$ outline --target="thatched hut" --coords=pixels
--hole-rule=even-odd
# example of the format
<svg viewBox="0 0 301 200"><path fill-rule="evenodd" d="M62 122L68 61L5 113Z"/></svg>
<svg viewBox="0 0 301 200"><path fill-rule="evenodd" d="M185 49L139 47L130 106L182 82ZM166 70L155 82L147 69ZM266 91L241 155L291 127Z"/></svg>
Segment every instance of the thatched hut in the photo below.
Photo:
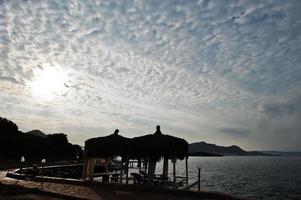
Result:
<svg viewBox="0 0 301 200"><path fill-rule="evenodd" d="M175 181L175 163L177 158L182 160L186 157L186 177L188 173L187 170L188 142L183 139L168 135L162 134L161 130L159 125L155 128L157 129L155 133L143 136L133 138L131 142L131 157L140 159L142 158L149 162L148 173L148 178L150 182L154 175L155 170L156 166L156 162L162 158L164 159L163 168L163 176L168 177L168 159L172 159L174 170L174 183Z"/></svg>
<svg viewBox="0 0 301 200"><path fill-rule="evenodd" d="M117 156L125 156L128 150L129 146L130 139L122 136L118 134L119 130L117 128L114 133L110 135L103 137L92 138L85 141L85 147L86 155L87 157L108 158L113 158Z"/></svg>
<svg viewBox="0 0 301 200"><path fill-rule="evenodd" d="M114 133L110 135L103 137L92 138L85 141L85 155L86 153L84 172L83 174L85 179L88 175L88 177L92 178L91 176L94 170L95 164L97 159L111 159L116 157L119 156L125 159L128 154L129 150L129 147L130 139L122 136L118 134L119 130L117 128Z"/></svg>
<svg viewBox="0 0 301 200"><path fill-rule="evenodd" d="M173 159L179 159L183 160L188 154L188 143L183 139L168 135L162 134L161 129L160 131L160 126L157 126L157 128L156 133L143 136L133 138L131 144L131 152L133 157L142 158L144 158L153 161L157 161L164 157L164 158Z"/></svg>
<svg viewBox="0 0 301 200"><path fill-rule="evenodd" d="M173 173L174 183L176 182L175 165L177 158L182 160L186 158L186 181L188 181L188 168L187 164L188 152L188 143L183 139L161 133L160 126L157 126L157 129L155 133L131 139L118 135L119 130L115 130L114 134L104 137L93 138L86 141L85 144L85 149L86 155L84 171L84 178L89 177L91 181L93 178L93 173L96 161L97 158L108 159L120 156L122 157L122 163L125 162L125 167L121 172L125 169L126 175L126 182L128 182L128 169L129 159L137 159L140 161L143 159L145 166L145 172L147 171L149 183L152 182L154 175L156 166L156 162L163 158L164 159L162 176L168 178L168 160L173 161ZM141 161L139 163L140 168L141 170ZM120 181L122 181L121 177Z"/></svg>

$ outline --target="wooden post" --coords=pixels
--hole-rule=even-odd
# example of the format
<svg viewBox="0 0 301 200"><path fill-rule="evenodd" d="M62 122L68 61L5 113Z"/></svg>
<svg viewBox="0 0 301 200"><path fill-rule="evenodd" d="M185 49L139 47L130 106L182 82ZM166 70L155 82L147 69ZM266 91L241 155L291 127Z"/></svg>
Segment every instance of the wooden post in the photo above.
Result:
<svg viewBox="0 0 301 200"><path fill-rule="evenodd" d="M126 169L125 168L126 172L125 170L126 173L126 184L128 184L128 174L129 164L129 160L127 157L126 162L126 167L125 165Z"/></svg>
<svg viewBox="0 0 301 200"><path fill-rule="evenodd" d="M84 161L84 165L82 173L82 177L84 181L85 180L87 176L87 166L88 164L86 155L86 151L84 151L83 154Z"/></svg>
<svg viewBox="0 0 301 200"><path fill-rule="evenodd" d="M20 177L21 180L21 176L23 169L23 162L22 158L23 160L23 156L21 159L20 166L19 176L17 180L18 181Z"/></svg>
<svg viewBox="0 0 301 200"><path fill-rule="evenodd" d="M145 166L144 164L145 169L145 173L147 173L148 167L148 160L146 158L144 161Z"/></svg>
<svg viewBox="0 0 301 200"><path fill-rule="evenodd" d="M137 166L138 168L141 167L141 161L140 157L137 161Z"/></svg>
<svg viewBox="0 0 301 200"><path fill-rule="evenodd" d="M137 165L139 169L139 175L141 172L141 159L142 158L138 159L138 164Z"/></svg>
<svg viewBox="0 0 301 200"><path fill-rule="evenodd" d="M87 177L89 180L90 182L91 178L91 173L90 175L91 169L90 170L91 166L91 158L88 158L87 161Z"/></svg>
<svg viewBox="0 0 301 200"><path fill-rule="evenodd" d="M162 172L163 177L168 177L168 158L165 158L164 156L163 167L163 174Z"/></svg>
<svg viewBox="0 0 301 200"><path fill-rule="evenodd" d="M119 180L120 184L122 184L123 174L123 170L121 166L120 175L120 179Z"/></svg>
<svg viewBox="0 0 301 200"><path fill-rule="evenodd" d="M198 191L200 191L200 187L201 179L200 181L201 173L201 168L199 168L198 171Z"/></svg>
<svg viewBox="0 0 301 200"><path fill-rule="evenodd" d="M149 161L148 174L148 184L151 184L155 173L156 165L156 161Z"/></svg>
<svg viewBox="0 0 301 200"><path fill-rule="evenodd" d="M176 188L176 159L174 159L172 160L173 164L173 180L174 188Z"/></svg>
<svg viewBox="0 0 301 200"><path fill-rule="evenodd" d="M105 163L104 164L105 172L108 172L109 164L110 160L109 162L109 159L101 159L101 162Z"/></svg>
<svg viewBox="0 0 301 200"><path fill-rule="evenodd" d="M121 159L121 163L120 176L120 180L119 181L121 185L123 180L124 164L123 163L125 162L125 158L123 156Z"/></svg>
<svg viewBox="0 0 301 200"><path fill-rule="evenodd" d="M186 184L188 184L188 155L185 160L186 168Z"/></svg>
<svg viewBox="0 0 301 200"><path fill-rule="evenodd" d="M96 158L89 158L88 163L88 167L89 171L88 169L89 177L89 181L93 181L94 177L93 177L95 165L96 165Z"/></svg>

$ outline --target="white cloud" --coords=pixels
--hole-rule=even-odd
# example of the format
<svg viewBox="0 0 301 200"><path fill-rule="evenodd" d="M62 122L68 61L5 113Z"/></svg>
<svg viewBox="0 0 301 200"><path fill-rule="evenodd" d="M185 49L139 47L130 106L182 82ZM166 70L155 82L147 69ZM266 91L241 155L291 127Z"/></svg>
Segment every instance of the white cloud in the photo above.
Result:
<svg viewBox="0 0 301 200"><path fill-rule="evenodd" d="M167 133L183 137L183 131L188 140L208 140L219 143L235 143L236 137L218 131L224 128L242 130L251 130L247 140L241 135L240 144L248 148L260 148L255 141L261 131L259 118L263 115L256 107L260 103L276 98L284 99L300 90L301 84L300 54L301 50L299 1L264 1L232 1L227 3L220 1L122 1L118 2L102 1L3 1L0 11L0 91L2 104L0 111L26 129L38 128L49 131L72 130L69 137L75 141L97 135L97 130L101 131L101 135L107 134L117 127L131 136L145 134L160 122ZM29 85L36 79L35 70L57 69L62 67L68 76L62 85L64 93L56 93L55 99L50 100L33 97ZM271 142L270 147L277 148L278 142ZM86 129L89 134L82 136L80 132ZM295 149L301 148L297 144L293 144Z"/></svg>

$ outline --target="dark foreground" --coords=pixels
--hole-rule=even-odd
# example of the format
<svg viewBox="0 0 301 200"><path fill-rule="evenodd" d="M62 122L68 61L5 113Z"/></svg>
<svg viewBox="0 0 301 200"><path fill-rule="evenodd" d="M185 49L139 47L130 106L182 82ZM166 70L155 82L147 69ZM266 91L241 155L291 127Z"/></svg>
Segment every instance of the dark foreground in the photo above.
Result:
<svg viewBox="0 0 301 200"><path fill-rule="evenodd" d="M103 184L95 182L90 183L88 182L72 182L68 183L68 180L64 181L57 181L53 180L48 182L41 183L41 181L37 179L35 181L29 180L19 180L12 178L5 177L6 173L2 171L0 174L0 199L28 199L32 200L37 199L80 199L103 200L114 200L118 199L127 200L136 200L140 199L147 200L184 200L208 199L219 200L223 199L228 200L239 200L240 198L233 197L229 195L218 193L206 192L204 191L199 193L188 191L166 190L157 190L152 187L141 187L133 185L121 185Z"/></svg>
<svg viewBox="0 0 301 200"><path fill-rule="evenodd" d="M35 189L30 189L26 188L16 185L6 185L0 184L0 199L13 200L25 200L23 199L30 200L37 200L41 199L48 200L53 200L66 199L69 197L63 197L65 196L49 193L45 192Z"/></svg>

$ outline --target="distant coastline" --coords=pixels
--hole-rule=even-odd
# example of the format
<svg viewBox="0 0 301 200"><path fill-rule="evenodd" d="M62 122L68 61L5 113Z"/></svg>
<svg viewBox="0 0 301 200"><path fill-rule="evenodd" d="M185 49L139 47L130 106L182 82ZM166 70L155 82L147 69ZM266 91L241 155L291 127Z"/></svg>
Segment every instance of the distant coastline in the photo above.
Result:
<svg viewBox="0 0 301 200"><path fill-rule="evenodd" d="M301 156L301 152L295 151L260 151L260 152L268 154L274 156Z"/></svg>
<svg viewBox="0 0 301 200"><path fill-rule="evenodd" d="M197 156L204 157L220 157L224 156L220 154L216 154L204 152L193 152L189 153L189 156L193 156L192 157L196 156L197 158Z"/></svg>
<svg viewBox="0 0 301 200"><path fill-rule="evenodd" d="M207 143L203 141L202 142L198 142L189 144L189 155L192 156L202 156L206 157L223 156L279 156L286 155L276 151L246 151L236 145L228 146L221 146L214 144ZM295 152L295 155L299 155L298 152Z"/></svg>

